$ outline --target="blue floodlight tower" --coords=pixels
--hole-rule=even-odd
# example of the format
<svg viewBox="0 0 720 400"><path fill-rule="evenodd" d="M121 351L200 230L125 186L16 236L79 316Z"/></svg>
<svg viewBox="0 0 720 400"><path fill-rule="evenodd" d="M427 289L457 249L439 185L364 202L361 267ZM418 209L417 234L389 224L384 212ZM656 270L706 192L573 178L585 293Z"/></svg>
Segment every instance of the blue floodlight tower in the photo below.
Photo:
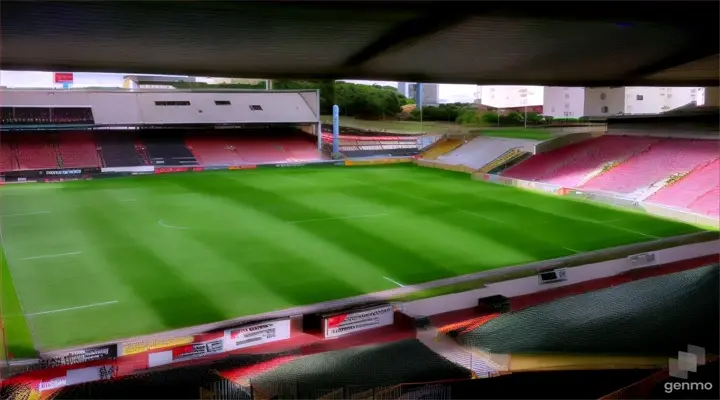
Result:
<svg viewBox="0 0 720 400"><path fill-rule="evenodd" d="M337 154L339 151L339 105L333 105L333 112L332 116L333 126L333 154Z"/></svg>

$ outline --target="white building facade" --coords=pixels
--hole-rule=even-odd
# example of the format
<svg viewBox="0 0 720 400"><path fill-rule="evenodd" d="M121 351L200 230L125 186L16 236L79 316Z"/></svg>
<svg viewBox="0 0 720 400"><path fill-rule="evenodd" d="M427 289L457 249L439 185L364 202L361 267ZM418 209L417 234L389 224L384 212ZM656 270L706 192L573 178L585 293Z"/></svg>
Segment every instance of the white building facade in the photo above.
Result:
<svg viewBox="0 0 720 400"><path fill-rule="evenodd" d="M514 86L504 85L500 86L496 85L494 86L477 86L477 90L475 94L476 102L486 106L498 108L508 108L528 106L536 106L543 105L543 86Z"/></svg>
<svg viewBox="0 0 720 400"><path fill-rule="evenodd" d="M585 93L585 89L578 87L545 87L543 91L543 114L549 116L560 118L578 118L584 115Z"/></svg>
<svg viewBox="0 0 720 400"><path fill-rule="evenodd" d="M655 114L671 110L694 102L698 105L704 104L704 88L692 87L651 87L583 88L561 87L545 87L543 96L544 114L558 118L570 118L608 116L623 114Z"/></svg>

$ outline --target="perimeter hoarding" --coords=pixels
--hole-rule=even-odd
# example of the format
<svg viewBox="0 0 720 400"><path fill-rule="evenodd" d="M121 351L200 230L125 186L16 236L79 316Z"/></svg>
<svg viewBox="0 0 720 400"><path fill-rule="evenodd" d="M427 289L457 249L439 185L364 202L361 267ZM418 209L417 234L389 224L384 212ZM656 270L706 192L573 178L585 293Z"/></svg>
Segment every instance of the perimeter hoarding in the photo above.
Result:
<svg viewBox="0 0 720 400"><path fill-rule="evenodd" d="M323 317L323 329L325 338L334 338L358 332L390 325L394 324L394 309L392 305L384 305L378 307L331 315Z"/></svg>
<svg viewBox="0 0 720 400"><path fill-rule="evenodd" d="M209 355L221 353L224 351L224 343L222 338L198 343L194 343L172 349L172 361L174 362L203 357Z"/></svg>
<svg viewBox="0 0 720 400"><path fill-rule="evenodd" d="M155 339L139 340L122 343L118 345L118 356L126 356L163 348L178 346L192 343L194 340L194 336L182 336L184 337L169 338Z"/></svg>
<svg viewBox="0 0 720 400"><path fill-rule="evenodd" d="M268 321L225 330L224 333L224 345L225 351L230 351L247 347L270 343L291 338L291 323L290 319L281 319L283 320Z"/></svg>

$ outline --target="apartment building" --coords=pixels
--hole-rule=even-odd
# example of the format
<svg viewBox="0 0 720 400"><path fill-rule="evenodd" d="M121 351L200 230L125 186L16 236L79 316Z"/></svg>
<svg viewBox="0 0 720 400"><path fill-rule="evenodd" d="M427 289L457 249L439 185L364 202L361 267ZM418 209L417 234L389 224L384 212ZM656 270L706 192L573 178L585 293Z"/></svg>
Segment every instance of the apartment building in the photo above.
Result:
<svg viewBox="0 0 720 400"><path fill-rule="evenodd" d="M578 118L584 116L608 116L622 114L655 114L671 110L694 102L699 105L704 104L704 88L654 87L581 88L563 87L545 87L543 97L544 111L546 115L561 118Z"/></svg>
<svg viewBox="0 0 720 400"><path fill-rule="evenodd" d="M504 85L502 86L477 86L477 90L475 94L476 102L486 106L503 109L531 106L543 106L543 86L514 86Z"/></svg>

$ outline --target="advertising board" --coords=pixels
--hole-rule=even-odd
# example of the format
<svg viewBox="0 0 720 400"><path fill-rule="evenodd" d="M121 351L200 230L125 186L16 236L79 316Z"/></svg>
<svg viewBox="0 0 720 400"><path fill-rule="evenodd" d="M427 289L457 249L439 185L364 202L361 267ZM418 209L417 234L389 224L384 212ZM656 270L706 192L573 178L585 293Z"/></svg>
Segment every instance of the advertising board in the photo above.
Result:
<svg viewBox="0 0 720 400"><path fill-rule="evenodd" d="M411 162L413 160L408 157L404 157L400 158L383 158L363 160L346 160L345 163L346 166L375 165L384 164L407 163Z"/></svg>
<svg viewBox="0 0 720 400"><path fill-rule="evenodd" d="M139 340L122 343L118 346L118 352L120 356L124 356L136 354L158 349L189 344L194 341L194 336L183 336L183 337L160 339L155 339Z"/></svg>
<svg viewBox="0 0 720 400"><path fill-rule="evenodd" d="M173 362L180 361L203 357L209 355L220 353L224 351L223 340L222 338L198 343L193 343L178 347L172 349L172 358Z"/></svg>
<svg viewBox="0 0 720 400"><path fill-rule="evenodd" d="M346 313L336 314L324 317L323 322L324 338L334 338L366 330L392 325L394 322L394 310L392 305L383 305L383 306L355 311Z"/></svg>
<svg viewBox="0 0 720 400"><path fill-rule="evenodd" d="M19 182L31 180L42 180L46 181L51 180L63 180L83 177L102 172L100 168L92 167L94 168L78 168L58 169L36 170L12 171L8 171L2 174L7 182Z"/></svg>
<svg viewBox="0 0 720 400"><path fill-rule="evenodd" d="M57 389L66 386L66 377L62 376L48 380L41 381L38 388L40 392L44 391Z"/></svg>
<svg viewBox="0 0 720 400"><path fill-rule="evenodd" d="M82 363L84 362L100 360L116 358L118 355L118 347L115 343L111 345L94 347L80 350L75 350L63 357L63 364L66 365Z"/></svg>
<svg viewBox="0 0 720 400"><path fill-rule="evenodd" d="M251 169L255 169L258 167L255 165L239 165L237 166L230 166L226 168L229 170L240 170Z"/></svg>
<svg viewBox="0 0 720 400"><path fill-rule="evenodd" d="M154 174L172 173L185 172L199 172L204 171L204 167L154 167Z"/></svg>
<svg viewBox="0 0 720 400"><path fill-rule="evenodd" d="M56 72L54 74L54 83L59 84L72 84L74 80L74 74L72 73Z"/></svg>
<svg viewBox="0 0 720 400"><path fill-rule="evenodd" d="M282 320L268 321L225 330L224 333L225 351L229 351L283 340L290 339L291 333L291 326L290 319L284 319Z"/></svg>

